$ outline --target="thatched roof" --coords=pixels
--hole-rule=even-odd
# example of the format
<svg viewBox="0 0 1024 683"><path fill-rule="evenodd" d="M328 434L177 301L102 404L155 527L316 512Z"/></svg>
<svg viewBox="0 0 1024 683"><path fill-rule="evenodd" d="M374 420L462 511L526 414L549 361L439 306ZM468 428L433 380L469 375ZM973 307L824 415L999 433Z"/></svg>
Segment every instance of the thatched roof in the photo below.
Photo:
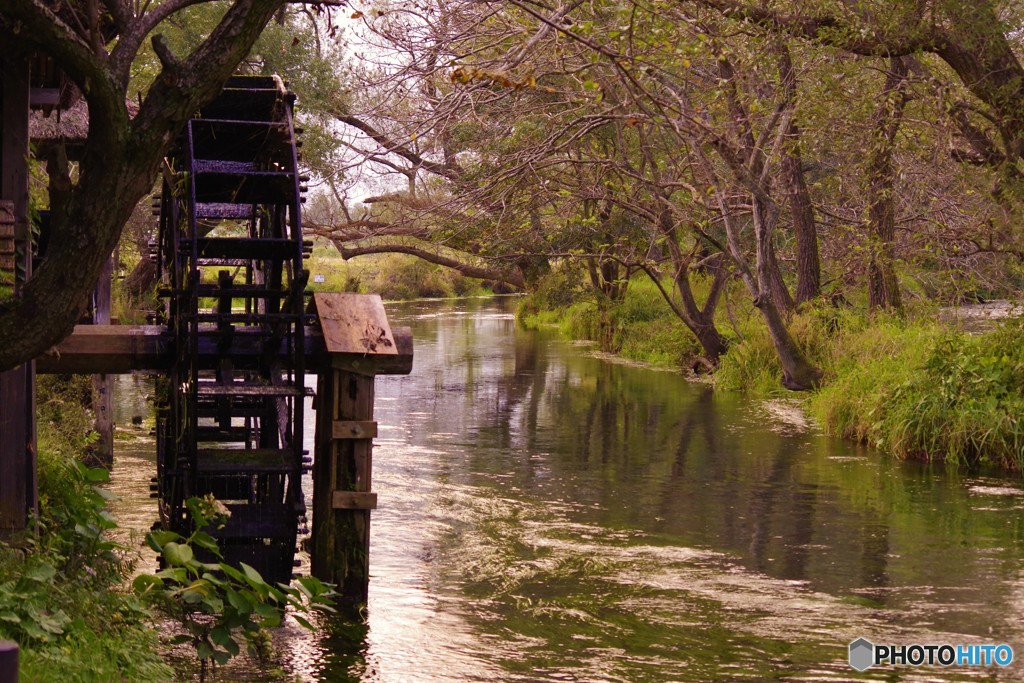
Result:
<svg viewBox="0 0 1024 683"><path fill-rule="evenodd" d="M88 136L89 126L88 106L84 98L78 98L71 106L65 109L58 109L46 114L42 111L37 110L31 111L29 126L30 137L33 142L42 142L52 140L62 139L68 144L83 144ZM130 100L126 100L126 106L131 117L138 113L139 106L137 102Z"/></svg>
<svg viewBox="0 0 1024 683"><path fill-rule="evenodd" d="M82 99L78 99L69 109L51 111L48 116L42 111L36 110L31 112L29 124L30 139L34 142L48 140L63 139L67 142L84 142L88 134L88 110L87 103Z"/></svg>

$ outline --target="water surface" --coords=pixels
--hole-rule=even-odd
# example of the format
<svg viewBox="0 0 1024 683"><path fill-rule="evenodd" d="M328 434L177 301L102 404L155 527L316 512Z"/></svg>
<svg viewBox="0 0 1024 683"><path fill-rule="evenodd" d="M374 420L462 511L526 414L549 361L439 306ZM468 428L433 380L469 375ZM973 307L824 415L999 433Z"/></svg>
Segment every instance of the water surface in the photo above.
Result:
<svg viewBox="0 0 1024 683"><path fill-rule="evenodd" d="M325 620L318 635L288 625L276 635L281 670L260 674L251 662L240 662L221 672L222 680L404 681L1024 680L1022 669L873 669L860 676L846 665L846 645L861 635L875 642L1010 643L1024 659L1020 614L1024 603L1024 490L1019 479L961 474L892 460L860 447L779 423L770 407L686 381L681 375L611 361L587 347L515 327L512 299L416 302L388 307L393 324L413 326L416 365L411 376L378 378L374 475L380 505L372 520L370 596L365 625ZM116 513L124 526L146 530L156 516L147 485L153 471L152 444L143 437L119 450L113 484L123 498ZM117 422L144 411L145 382L122 377Z"/></svg>

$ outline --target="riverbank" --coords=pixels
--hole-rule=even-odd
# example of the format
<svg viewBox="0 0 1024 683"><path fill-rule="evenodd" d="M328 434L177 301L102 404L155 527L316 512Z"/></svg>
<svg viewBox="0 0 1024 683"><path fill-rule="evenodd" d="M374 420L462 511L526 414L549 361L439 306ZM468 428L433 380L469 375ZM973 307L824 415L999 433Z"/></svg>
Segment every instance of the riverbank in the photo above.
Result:
<svg viewBox="0 0 1024 683"><path fill-rule="evenodd" d="M823 304L795 313L789 329L809 358L825 372L821 388L801 396L780 387L781 372L770 338L746 296L732 295L719 307L718 326L730 345L711 377L716 388L759 397L799 396L806 410L827 433L866 443L899 458L946 463L956 466L992 466L1019 472L1024 466L1024 423L1019 418L1024 407L1024 326L1012 318L985 332L969 332L933 307L917 306L901 318L880 314L870 316L861 308ZM699 370L699 346L661 297L656 287L645 279L633 279L622 301L602 304L586 297L552 305L543 295L524 300L517 317L527 327L552 326L566 337L599 341L603 350L657 365Z"/></svg>
<svg viewBox="0 0 1024 683"><path fill-rule="evenodd" d="M138 553L111 540L108 533L116 525L106 508L108 494L100 488L108 475L105 469L88 469L75 458L88 447L86 414L77 395L86 386L76 379L67 383L48 376L40 381L38 469L41 510L34 531L0 546L0 638L18 641L20 649L20 680L42 683L70 681L173 681L175 671L162 659L159 633L152 627L149 613L138 598L124 587Z"/></svg>

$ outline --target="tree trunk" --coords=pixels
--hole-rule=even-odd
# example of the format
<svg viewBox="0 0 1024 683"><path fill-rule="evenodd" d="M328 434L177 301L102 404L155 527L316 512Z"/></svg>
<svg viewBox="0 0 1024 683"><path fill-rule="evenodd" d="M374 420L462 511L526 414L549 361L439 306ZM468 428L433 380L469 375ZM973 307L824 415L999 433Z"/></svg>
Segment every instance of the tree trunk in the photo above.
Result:
<svg viewBox="0 0 1024 683"><path fill-rule="evenodd" d="M803 171L799 142L799 127L792 123L786 135L786 148L781 160L781 177L785 189L792 218L797 254L797 279L796 302L803 303L818 297L820 293L820 265L818 243L814 213Z"/></svg>
<svg viewBox="0 0 1024 683"><path fill-rule="evenodd" d="M874 118L874 128L867 162L868 186L868 225L869 257L867 277L870 309L903 310L894 265L895 214L895 171L893 161L893 152L907 98L905 89L907 66L905 58L895 56L891 61L880 103Z"/></svg>
<svg viewBox="0 0 1024 683"><path fill-rule="evenodd" d="M682 303L681 308L661 284L658 271L646 266L645 271L658 288L675 314L697 338L708 364L715 366L728 347L715 324L714 315L728 276L728 271L721 257L716 264L711 288L703 307L697 304L689 278L692 256L683 252L678 242L676 223L669 207L662 205L658 220L658 230L666 238L665 242L674 266L673 281Z"/></svg>
<svg viewBox="0 0 1024 683"><path fill-rule="evenodd" d="M797 391L815 388L822 377L821 371L807 360L789 333L773 292L773 280L777 277L778 269L772 257L772 236L777 219L777 208L766 204L755 196L753 202L753 209L756 244L756 271L758 291L754 302L765 320L783 372L782 383L786 388Z"/></svg>
<svg viewBox="0 0 1024 683"><path fill-rule="evenodd" d="M781 182L791 211L797 255L797 282L796 303L802 303L818 297L820 290L820 267L816 227L813 209L803 172L800 148L800 130L797 124L790 119L781 132L783 144L780 165ZM778 45L778 60L779 80L788 102L795 102L797 95L797 75L788 46L781 41Z"/></svg>

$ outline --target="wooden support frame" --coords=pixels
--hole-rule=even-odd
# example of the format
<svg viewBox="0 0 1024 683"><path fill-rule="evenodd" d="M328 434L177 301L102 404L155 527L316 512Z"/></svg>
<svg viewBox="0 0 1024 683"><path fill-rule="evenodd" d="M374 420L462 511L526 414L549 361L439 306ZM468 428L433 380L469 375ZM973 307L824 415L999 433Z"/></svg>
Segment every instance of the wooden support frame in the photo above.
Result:
<svg viewBox="0 0 1024 683"><path fill-rule="evenodd" d="M37 509L35 401L35 365L34 361L0 374L0 535L9 535L27 528L30 513ZM14 266L15 277L14 294L18 295L21 285L31 274L32 247L28 219L29 181L27 160L29 155L29 64L24 58L0 57L0 199L10 203L5 205L13 210ZM20 247L20 260L17 253Z"/></svg>
<svg viewBox="0 0 1024 683"><path fill-rule="evenodd" d="M113 439L114 433L112 391L112 385L109 375L102 373L93 375L93 411L95 416L94 427L100 438L92 450L99 463L108 467L113 464ZM111 322L111 297L113 266L113 258L106 261L94 293L93 324L109 326Z"/></svg>
<svg viewBox="0 0 1024 683"><path fill-rule="evenodd" d="M355 605L365 604L368 596L369 571L370 513L377 505L377 494L372 491L372 441L377 435L377 423L373 421L375 374L406 374L412 370L412 333L406 328L391 328L379 296L342 293L315 293L310 310L318 315L327 360L318 376L316 432L313 472L313 516L311 546L311 568L314 576L337 585L343 601Z"/></svg>
<svg viewBox="0 0 1024 683"><path fill-rule="evenodd" d="M370 510L376 508L376 494L372 493L372 434L376 434L376 423L372 422L374 399L374 377L331 369L320 373L318 382L316 447L313 470L313 516L311 546L311 565L313 576L336 584L343 600L351 604L365 604L368 598ZM365 435L359 439L353 431Z"/></svg>

